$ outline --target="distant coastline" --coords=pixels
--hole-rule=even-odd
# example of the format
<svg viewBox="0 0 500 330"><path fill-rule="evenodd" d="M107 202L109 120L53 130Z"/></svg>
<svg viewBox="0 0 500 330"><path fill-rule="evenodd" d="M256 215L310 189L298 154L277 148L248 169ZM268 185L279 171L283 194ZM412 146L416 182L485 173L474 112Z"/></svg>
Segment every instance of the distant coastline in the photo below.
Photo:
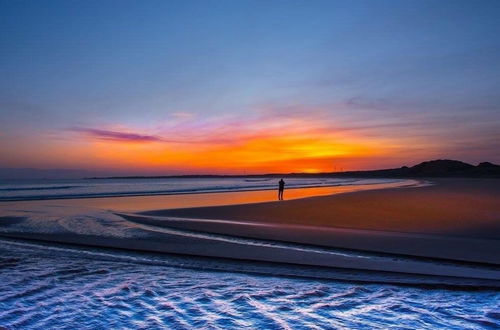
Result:
<svg viewBox="0 0 500 330"><path fill-rule="evenodd" d="M177 178L266 178L281 177L296 178L319 177L353 177L376 178L412 178L435 177L446 177L475 178L479 177L490 178L500 178L500 166L489 162L481 162L477 166L456 160L439 159L420 163L411 167L405 166L398 168L374 170L335 172L305 173L274 173L262 174L240 175L219 175L203 174L181 175L147 176L119 176L97 177L89 177L83 178L88 180L103 179L154 179Z"/></svg>

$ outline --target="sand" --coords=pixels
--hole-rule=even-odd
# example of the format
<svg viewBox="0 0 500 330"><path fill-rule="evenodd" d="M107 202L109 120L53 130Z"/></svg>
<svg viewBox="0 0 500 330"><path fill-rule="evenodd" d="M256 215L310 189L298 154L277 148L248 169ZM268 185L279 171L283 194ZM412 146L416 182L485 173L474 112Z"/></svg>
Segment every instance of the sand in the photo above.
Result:
<svg viewBox="0 0 500 330"><path fill-rule="evenodd" d="M131 213L84 207L33 204L21 210L18 203L3 208L0 220L0 233L5 236L104 247L267 262L393 273L409 273L421 275L493 280L495 285L500 285L500 209L498 180L437 180L434 186L375 190L307 198L287 201L178 209L159 210Z"/></svg>
<svg viewBox="0 0 500 330"><path fill-rule="evenodd" d="M148 211L140 213L148 217L135 220L179 228L240 236L345 248L477 262L500 264L500 179L438 179L431 187L384 189L309 198L287 201L225 206Z"/></svg>

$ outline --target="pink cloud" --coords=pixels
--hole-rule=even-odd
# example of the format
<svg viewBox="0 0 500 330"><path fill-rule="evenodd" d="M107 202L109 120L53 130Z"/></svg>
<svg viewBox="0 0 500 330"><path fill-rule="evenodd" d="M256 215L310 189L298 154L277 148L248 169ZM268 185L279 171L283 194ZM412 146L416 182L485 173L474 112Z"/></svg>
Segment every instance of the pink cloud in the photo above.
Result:
<svg viewBox="0 0 500 330"><path fill-rule="evenodd" d="M162 138L157 136L140 134L127 132L123 132L107 130L91 128L79 127L74 127L69 130L74 131L99 140L111 141L122 142L137 142L141 143L156 142L161 142L164 140Z"/></svg>

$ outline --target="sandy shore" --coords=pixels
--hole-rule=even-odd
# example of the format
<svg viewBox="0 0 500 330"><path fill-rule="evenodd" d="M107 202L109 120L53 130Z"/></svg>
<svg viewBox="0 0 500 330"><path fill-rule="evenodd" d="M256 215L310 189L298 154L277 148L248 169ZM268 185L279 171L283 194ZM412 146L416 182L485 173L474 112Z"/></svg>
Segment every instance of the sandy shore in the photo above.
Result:
<svg viewBox="0 0 500 330"><path fill-rule="evenodd" d="M148 195L147 193L143 195L131 196L72 198L40 200L6 201L0 201L0 210L6 206L22 209L49 205L96 208L126 212L141 212L159 209L185 208L243 204L273 201L277 200L277 191L273 190L255 190L223 192L188 193ZM287 189L287 199L298 199L302 198L368 190L420 185L420 181L407 179L409 180L392 180L392 182L375 182L360 184L333 186L325 186ZM371 180L363 180L367 182Z"/></svg>
<svg viewBox="0 0 500 330"><path fill-rule="evenodd" d="M34 204L30 207L19 208L19 203L5 204L0 219L0 234L6 236L83 245L256 261L370 271L492 280L500 284L500 268L499 219L500 213L498 181L482 180L439 180L435 186L375 190L307 198L288 201L198 208L159 210L136 213L129 213L85 207ZM484 265L440 261L435 258L488 264ZM414 258L415 256L434 258L430 259Z"/></svg>
<svg viewBox="0 0 500 330"><path fill-rule="evenodd" d="M328 196L315 197L289 201L213 207L206 207L142 212L145 217L134 220L152 224L231 235L328 246L459 260L500 264L500 180L490 179L438 179L435 185L426 187L376 190Z"/></svg>
<svg viewBox="0 0 500 330"><path fill-rule="evenodd" d="M499 267L422 259L400 256L392 254L379 254L364 252L348 251L287 242L287 243L178 229L167 226L141 223L140 216L121 216L108 211L92 209L54 206L37 208L27 211L13 211L12 216L2 217L0 223L0 232L3 236L41 241L77 244L79 246L116 248L137 251L157 252L262 262L276 263L274 271L263 271L267 274L280 275L281 265L313 266L317 270L305 271L301 268L287 267L285 274L299 276L310 276L333 279L353 279L383 282L493 286L500 287L500 271ZM113 257L114 253L102 251L99 255L105 258ZM225 270L241 271L247 267L233 269L225 266ZM260 266L254 263L254 272L260 272ZM196 262L188 262L188 267L196 267ZM59 251L58 247L45 247ZM86 254L84 247L79 253ZM31 249L37 250L36 245L32 245ZM330 271L318 268L327 267Z"/></svg>

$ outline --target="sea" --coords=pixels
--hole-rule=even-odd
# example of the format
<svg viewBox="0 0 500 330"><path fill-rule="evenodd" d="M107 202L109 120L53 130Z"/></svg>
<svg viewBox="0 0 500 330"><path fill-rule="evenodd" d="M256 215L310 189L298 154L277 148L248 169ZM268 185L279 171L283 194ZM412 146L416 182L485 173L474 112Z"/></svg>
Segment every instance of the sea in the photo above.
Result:
<svg viewBox="0 0 500 330"><path fill-rule="evenodd" d="M500 291L486 287L467 287L383 284L366 281L325 280L309 276L287 276L280 273L279 265L268 265L267 275L246 270L252 267L239 267L237 262L178 255L156 254L8 238L0 238L0 328L13 329L496 329L500 328ZM171 178L167 179L119 179L4 181L0 183L0 201L70 198L202 193L275 189L277 179L229 178ZM359 185L393 182L378 179L286 178L288 188Z"/></svg>
<svg viewBox="0 0 500 330"><path fill-rule="evenodd" d="M127 196L173 195L216 192L247 191L252 191L276 189L279 178L221 177L217 178L140 178L94 179L77 179L55 180L46 179L34 180L0 180L0 201L76 198L112 197ZM316 178L286 178L286 189L317 187L353 186L398 182L404 180L392 179L329 178L325 176Z"/></svg>

